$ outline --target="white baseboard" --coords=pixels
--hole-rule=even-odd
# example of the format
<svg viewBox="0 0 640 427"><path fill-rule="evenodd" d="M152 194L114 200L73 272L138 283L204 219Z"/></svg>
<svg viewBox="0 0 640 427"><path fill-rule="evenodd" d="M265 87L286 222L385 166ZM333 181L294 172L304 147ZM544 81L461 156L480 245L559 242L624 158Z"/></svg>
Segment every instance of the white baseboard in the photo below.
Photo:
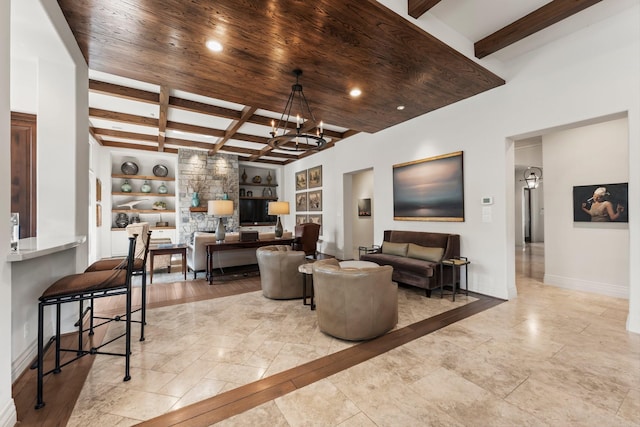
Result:
<svg viewBox="0 0 640 427"><path fill-rule="evenodd" d="M37 354L37 341L33 341L12 363L12 383L16 381L19 376L26 370L29 369L31 362L36 358Z"/></svg>
<svg viewBox="0 0 640 427"><path fill-rule="evenodd" d="M3 409L0 412L0 426L5 427L13 427L17 422L17 414L15 405L14 401L11 397L5 404Z"/></svg>
<svg viewBox="0 0 640 427"><path fill-rule="evenodd" d="M628 286L617 285L613 284L596 282L580 279L547 274L544 274L544 284L556 286L561 288L592 293L625 299L629 299L629 290Z"/></svg>

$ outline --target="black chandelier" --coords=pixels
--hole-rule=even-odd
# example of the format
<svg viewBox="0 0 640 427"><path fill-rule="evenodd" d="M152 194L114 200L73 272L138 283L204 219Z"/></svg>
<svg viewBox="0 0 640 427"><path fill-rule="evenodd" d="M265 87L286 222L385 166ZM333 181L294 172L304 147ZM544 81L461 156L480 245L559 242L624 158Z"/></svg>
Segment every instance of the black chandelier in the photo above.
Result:
<svg viewBox="0 0 640 427"><path fill-rule="evenodd" d="M276 125L275 119L271 121L271 125L272 129L270 133L271 137L268 140L268 145L275 149L298 152L312 150L319 150L325 147L328 142L324 138L323 124L322 120L318 125L314 116L304 95L302 85L299 84L299 78L302 73L301 69L295 69L293 72L296 77L296 82L293 86L284 110ZM291 120L292 114L295 115L295 123Z"/></svg>

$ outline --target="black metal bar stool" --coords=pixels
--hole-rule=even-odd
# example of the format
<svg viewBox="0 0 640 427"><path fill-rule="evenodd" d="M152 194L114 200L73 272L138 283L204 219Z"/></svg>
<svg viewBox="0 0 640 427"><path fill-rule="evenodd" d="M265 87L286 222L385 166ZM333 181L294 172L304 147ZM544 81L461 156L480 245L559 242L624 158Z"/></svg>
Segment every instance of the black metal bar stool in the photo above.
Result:
<svg viewBox="0 0 640 427"><path fill-rule="evenodd" d="M39 299L38 316L37 395L36 409L42 408L45 404L43 397L43 377L51 373L61 373L61 368L75 361L88 354L103 354L125 356L125 370L124 381L128 381L130 377L131 331L131 281L134 265L134 257L137 236L129 237L129 248L125 268L111 270L88 272L66 276L58 280L45 290ZM83 349L83 336L84 330L82 318L84 312L80 303L80 317L78 333L78 349L62 349L60 341L61 318L60 309L62 304L75 301L82 302L86 300L126 294L125 333L113 338L97 347L92 347L88 350ZM55 358L55 368L45 372L44 367L44 306L56 305ZM100 348L122 337L125 337L125 353L101 352ZM60 351L76 352L76 357L61 364ZM93 335L93 310L92 308L89 329L89 334Z"/></svg>
<svg viewBox="0 0 640 427"><path fill-rule="evenodd" d="M152 233L149 229L149 224L145 222L141 223L131 224L126 227L129 237L137 235L135 256L132 275L135 276L141 276L141 307L131 312L132 314L141 311L141 321L132 320L132 322L141 324L141 330L140 341L144 341L144 327L146 324L146 297L147 279L146 266L150 242ZM85 269L85 272L90 272L123 269L127 267L126 258L113 258L115 259L98 260ZM111 318L92 316L90 320L97 319L110 321ZM80 309L82 313L81 320L84 316L82 300ZM93 300L90 306L87 310L93 309ZM120 316L116 316L115 320L119 320Z"/></svg>

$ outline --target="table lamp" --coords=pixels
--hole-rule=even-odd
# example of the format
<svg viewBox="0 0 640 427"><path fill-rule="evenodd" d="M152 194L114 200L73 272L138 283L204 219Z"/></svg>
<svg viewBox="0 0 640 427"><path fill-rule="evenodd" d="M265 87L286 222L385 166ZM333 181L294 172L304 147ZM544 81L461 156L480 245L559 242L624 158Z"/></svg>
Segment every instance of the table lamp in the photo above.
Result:
<svg viewBox="0 0 640 427"><path fill-rule="evenodd" d="M278 215L277 220L275 228L275 238L281 238L283 234L283 228L280 219L279 215L290 214L289 207L289 202L269 202L268 207L268 215Z"/></svg>
<svg viewBox="0 0 640 427"><path fill-rule="evenodd" d="M208 202L208 214L215 217L218 216L218 221L215 233L217 242L223 242L225 238L225 229L222 223L222 218L224 217L233 215L233 211L234 209L232 200L212 200Z"/></svg>

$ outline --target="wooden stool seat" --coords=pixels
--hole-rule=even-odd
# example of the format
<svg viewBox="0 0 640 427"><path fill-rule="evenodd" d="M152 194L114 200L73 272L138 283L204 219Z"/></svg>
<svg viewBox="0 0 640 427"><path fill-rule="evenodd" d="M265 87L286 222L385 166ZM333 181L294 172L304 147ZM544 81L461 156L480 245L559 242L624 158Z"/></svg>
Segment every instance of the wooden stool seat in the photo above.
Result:
<svg viewBox="0 0 640 427"><path fill-rule="evenodd" d="M63 277L46 289L40 298L40 301L45 301L52 298L69 296L83 294L91 294L103 290L107 290L126 286L126 270L112 270L98 271L75 274Z"/></svg>

